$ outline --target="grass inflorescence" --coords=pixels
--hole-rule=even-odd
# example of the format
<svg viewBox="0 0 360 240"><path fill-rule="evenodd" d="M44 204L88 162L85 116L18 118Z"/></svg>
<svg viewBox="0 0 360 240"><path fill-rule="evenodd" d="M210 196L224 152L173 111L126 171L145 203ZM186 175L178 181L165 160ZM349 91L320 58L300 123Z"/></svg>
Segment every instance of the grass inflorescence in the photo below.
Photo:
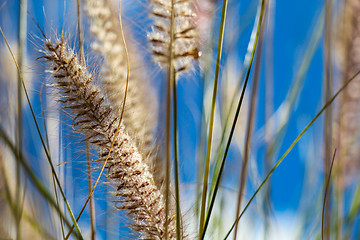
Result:
<svg viewBox="0 0 360 240"><path fill-rule="evenodd" d="M20 1L19 30L17 37L17 57L8 42L6 25L0 20L1 43L10 55L19 75L8 76L8 68L0 78L0 234L7 239L112 239L125 238L170 240L197 239L277 239L277 218L283 223L277 192L281 191L288 202L302 188L293 219L298 224L295 230L287 225L279 229L290 229L285 238L357 239L360 198L357 172L359 168L359 58L359 1L327 1L316 14L316 24L309 29L309 41L303 40L305 46L293 68L293 81L287 81L286 52L289 48L287 35L283 51L275 41L281 28L275 18L275 0L243 1L181 0L118 1L107 0L75 0L60 4L64 9L58 10L48 2L44 3L44 17L67 18L61 26L61 34L48 34L39 14L33 16L36 5L29 7L26 1ZM28 87L24 79L29 56L36 62L31 67L41 80ZM26 34L34 34L26 22L26 11L40 34L32 40L35 46L27 44ZM48 95L56 96L60 117L49 121L54 104ZM305 74L317 68L317 61L323 63L324 73ZM319 89L315 80L308 89L307 78L318 80L323 77L323 85ZM76 30L72 37L66 25L74 19ZM11 11L9 3L0 4L0 12ZM313 108L309 107L307 99L310 90ZM319 60L316 51L322 50L324 58ZM294 171L293 163L305 165ZM27 100L29 109L23 105L23 97ZM6 68L1 58L0 71ZM142 7L146 12L133 12ZM58 138L56 146L50 138ZM290 132L296 125L298 133ZM285 66L275 72L277 65ZM51 124L58 121L56 130ZM286 79L278 87L279 79ZM303 175L310 178L302 182ZM162 87L158 91L154 83ZM324 121L319 121L324 112Z"/></svg>

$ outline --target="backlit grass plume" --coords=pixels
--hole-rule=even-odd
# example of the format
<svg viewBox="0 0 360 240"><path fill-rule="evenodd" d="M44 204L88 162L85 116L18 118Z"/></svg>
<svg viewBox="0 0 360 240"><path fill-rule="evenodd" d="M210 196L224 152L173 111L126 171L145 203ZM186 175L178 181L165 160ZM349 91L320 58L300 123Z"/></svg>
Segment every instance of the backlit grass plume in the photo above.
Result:
<svg viewBox="0 0 360 240"><path fill-rule="evenodd" d="M105 160L106 156L110 150L112 142L115 136L119 119L114 113L112 109L107 103L99 88L93 82L93 77L88 71L85 65L81 64L76 54L67 46L63 40L57 40L55 43L46 38L45 43L44 57L49 65L49 71L52 75L55 81L53 85L58 89L62 97L61 102L65 105L65 109L69 109L72 113L74 117L72 123L75 129L85 135L88 141L98 147L100 151L100 160ZM153 176L133 140L126 132L124 125L120 125L119 133L115 139L114 146L107 163L108 177L117 186L116 195L120 198L115 202L119 203L118 208L127 210L134 222L131 226L140 235L139 239L165 239L164 235L164 231L166 224L168 229L169 239L173 239L175 235L174 221L169 219L167 221L164 216L164 201L161 193L154 183Z"/></svg>
<svg viewBox="0 0 360 240"><path fill-rule="evenodd" d="M170 63L169 59L173 56L171 60L176 72L180 72L191 68L191 64L193 59L197 60L200 55L199 46L199 38L195 22L195 14L192 8L192 4L191 0L151 0L152 7L151 14L153 16L154 22L152 27L152 31L148 34L148 38L151 44L154 60L160 64L160 66L168 66Z"/></svg>
<svg viewBox="0 0 360 240"><path fill-rule="evenodd" d="M96 41L92 44L92 48L104 57L104 64L102 67L102 80L104 85L104 89L109 98L110 103L118 116L121 111L124 97L126 83L127 63L125 50L121 35L121 30L117 12L111 1L107 0L86 0L86 5L87 13L90 19L90 31L96 37ZM154 95L153 89L144 72L144 65L135 49L131 35L126 30L126 38L130 61L130 70L129 83L125 108L123 117L125 126L128 132L137 143L139 150L144 153L144 157L148 156L153 150L154 138L153 133L156 126L156 122L155 118L157 109L157 104Z"/></svg>
<svg viewBox="0 0 360 240"><path fill-rule="evenodd" d="M360 125L359 121L360 115L360 78L356 78L351 84L342 94L339 107L337 121L335 125L335 132L334 136L340 151L340 155L341 167L348 176L350 172L355 173L360 166ZM342 40L338 43L341 48L339 56L341 60L343 79L341 84L351 77L359 69L360 63L360 17L359 13L360 9L360 0L351 0L346 2L344 13L344 19L341 35Z"/></svg>

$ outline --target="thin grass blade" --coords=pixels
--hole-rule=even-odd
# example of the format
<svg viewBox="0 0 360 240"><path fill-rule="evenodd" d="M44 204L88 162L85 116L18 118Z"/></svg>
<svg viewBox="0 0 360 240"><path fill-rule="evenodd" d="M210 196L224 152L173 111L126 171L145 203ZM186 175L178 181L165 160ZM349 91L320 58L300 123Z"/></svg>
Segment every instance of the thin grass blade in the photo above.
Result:
<svg viewBox="0 0 360 240"><path fill-rule="evenodd" d="M17 149L6 134L4 130L0 127L0 137L3 141L9 148L13 153L16 159L22 166L30 180L32 181L35 186L43 196L50 205L54 207L64 221L67 226L71 228L71 225L67 220L64 214L60 209L51 195L46 189L43 185L40 180L34 173L21 152L18 155ZM81 235L74 235L79 239L83 239Z"/></svg>
<svg viewBox="0 0 360 240"><path fill-rule="evenodd" d="M325 216L326 204L328 194L330 185L331 175L333 169L333 165L335 158L336 153L336 149L335 149L331 163L331 165L329 171L325 188L324 198L322 212L322 216L321 233L321 238L324 239L324 226Z"/></svg>
<svg viewBox="0 0 360 240"><path fill-rule="evenodd" d="M217 54L215 71L214 82L211 109L209 127L209 132L207 144L207 148L205 164L203 184L202 197L200 215L199 233L199 237L201 240L204 230L205 211L207 192L210 166L211 150L213 133L213 129L215 114L215 109L218 84L219 75L222 52L224 34L226 17L227 11L227 6L228 2L227 0L223 0L221 19L219 35L218 43L217 50L218 48Z"/></svg>
<svg viewBox="0 0 360 240"><path fill-rule="evenodd" d="M252 196L246 205L241 213L235 221L228 232L224 239L227 239L230 234L234 228L236 224L240 219L258 193L273 173L278 167L282 162L284 159L290 152L300 139L320 116L326 109L326 108L332 104L332 103L341 92L347 87L349 83L357 77L360 73L360 71L359 71L345 83L321 109L309 123L303 130L296 138L282 156L276 163L274 166L267 175L263 181Z"/></svg>
<svg viewBox="0 0 360 240"><path fill-rule="evenodd" d="M235 128L239 115L245 92L247 84L249 79L250 73L254 58L256 48L258 41L261 26L265 7L265 0L263 0L259 6L260 10L260 15L258 20L257 29L254 42L254 47L251 56L245 79L244 85L239 99L237 108L231 129L230 134L228 138L221 164L217 178L214 190L206 217L205 226L204 225L204 230L201 235L201 239L204 239L206 230L209 223L212 211L220 184L221 179L228 151L230 147L230 145L235 129Z"/></svg>
<svg viewBox="0 0 360 240"><path fill-rule="evenodd" d="M211 186L209 194L209 197L213 195L215 187L217 177L219 173L218 169L220 168L221 164L221 160L224 153L224 149L226 144L226 133L228 132L232 122L231 119L231 115L234 108L235 112L236 102L236 94L234 94L231 101L231 104L227 113L225 121L225 125L223 129L219 146L217 150L217 154L214 166L214 170L213 177L211 181ZM252 52L253 52L255 47L254 43L257 30L258 26L258 20L260 16L260 8L258 8L251 36L248 45L247 50L240 74L238 84L235 88L240 90L244 73L248 68L250 63L251 57Z"/></svg>
<svg viewBox="0 0 360 240"><path fill-rule="evenodd" d="M75 226L76 232L77 230L78 237L82 238L81 232L79 227L75 220L75 218L72 211L70 206L67 200L64 192L62 188L54 167L52 163L50 155L46 147L44 140L40 131L39 125L37 121L30 101L25 85L19 66L15 58L7 41L5 37L1 27L0 28L0 32L8 48L9 52L10 52L19 74L27 101L29 105L33 119L35 124L44 150L49 164L51 168L53 174L54 174L56 182L58 186L63 198L68 211L71 218Z"/></svg>

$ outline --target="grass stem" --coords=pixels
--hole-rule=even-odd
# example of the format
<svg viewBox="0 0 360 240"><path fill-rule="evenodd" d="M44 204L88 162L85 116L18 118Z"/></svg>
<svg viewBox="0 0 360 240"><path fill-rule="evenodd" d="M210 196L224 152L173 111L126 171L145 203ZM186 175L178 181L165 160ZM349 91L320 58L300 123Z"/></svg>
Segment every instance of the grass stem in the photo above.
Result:
<svg viewBox="0 0 360 240"><path fill-rule="evenodd" d="M92 188L90 193L87 198L87 199L84 204L76 219L76 223L79 220L85 208L92 197L96 187L105 168L111 153L113 150L114 145L117 137L119 133L120 128L124 112L126 100L128 89L128 87L130 72L129 57L125 39L122 25L121 6L121 0L119 2L119 20L121 32L122 39L124 46L127 62L127 70L126 83L124 96L122 109L119 120L117 128L108 153L100 172ZM65 240L68 239L73 229L73 227L72 227L65 238Z"/></svg>
<svg viewBox="0 0 360 240"><path fill-rule="evenodd" d="M67 200L64 192L62 188L54 167L51 160L50 154L46 148L44 140L40 131L39 125L36 119L35 114L33 110L32 105L29 98L28 92L27 92L20 68L8 43L3 32L1 26L0 28L0 32L6 44L8 49L11 54L13 60L21 79L22 86L24 90L25 95L30 108L31 113L38 133L45 153L46 157L51 168L51 170L54 175L57 184L61 193L70 216L74 224L74 226L78 235L77 236L78 238L83 239L81 233L80 229L76 221L70 206ZM18 155L20 158L19 154Z"/></svg>
<svg viewBox="0 0 360 240"><path fill-rule="evenodd" d="M238 216L241 208L242 197L245 191L246 186L247 172L247 168L250 156L251 149L250 148L252 137L253 128L256 108L257 91L258 89L260 75L261 67L261 61L262 47L264 35L264 27L260 27L259 42L257 46L258 49L256 54L256 58L254 78L251 95L250 110L248 117L245 145L244 146L244 159L241 171L239 189L237 203L236 216ZM238 224L236 224L234 232L234 240L236 240Z"/></svg>
<svg viewBox="0 0 360 240"><path fill-rule="evenodd" d="M90 142L86 141L86 159L87 167L88 187L89 195L90 195L92 184L92 174L91 165L90 148L89 143ZM91 240L95 240L96 227L95 218L95 211L94 198L95 197L91 196L89 205L90 209L90 217L91 235Z"/></svg>
<svg viewBox="0 0 360 240"><path fill-rule="evenodd" d="M326 0L325 5L325 26L324 49L324 78L323 82L324 86L324 102L327 102L331 95L332 91L332 54L331 47L332 49L331 32L331 23L333 0ZM324 183L326 184L327 180L326 178L330 175L329 168L331 155L330 154L332 143L332 115L331 106L325 111L324 126ZM326 206L325 217L325 239L329 239L330 235L331 223L331 198Z"/></svg>
<svg viewBox="0 0 360 240"><path fill-rule="evenodd" d="M24 54L26 46L27 23L26 19L27 5L27 0L20 0L19 7L19 21L18 44L18 54L17 59L19 66L21 72L23 70L24 60ZM23 124L22 103L23 99L22 92L21 77L18 73L17 90L17 124L16 141L18 150L18 154L21 151L23 143ZM22 212L22 206L20 194L21 188L21 175L19 162L17 160L16 165L16 199L15 197L16 204L15 204L17 211L16 217L15 217L17 233L17 239L21 239L21 235L20 224Z"/></svg>
<svg viewBox="0 0 360 240"><path fill-rule="evenodd" d="M205 164L203 184L201 206L200 212L199 233L199 238L201 239L204 231L205 211L207 192L209 175L210 167L211 153L212 145L213 129L215 114L215 109L217 96L217 92L219 76L221 59L222 53L225 25L228 0L223 0L220 28L219 35L217 50L216 64L215 69L214 84L212 98L210 118L208 134L206 155Z"/></svg>
<svg viewBox="0 0 360 240"><path fill-rule="evenodd" d="M174 75L172 79L173 79L172 85L173 93L173 128L174 160L174 169L175 187L175 191L176 213L176 229L177 239L179 240L183 239L180 237L183 235L181 231L181 219L180 198L180 188L179 171L179 167L178 146L178 133L177 112L177 92L176 81L175 70L173 73Z"/></svg>
<svg viewBox="0 0 360 240"><path fill-rule="evenodd" d="M246 75L244 84L238 103L235 115L230 132L226 145L223 157L221 163L219 171L214 190L206 217L205 225L204 226L204 230L201 235L201 239L204 239L206 230L208 226L215 201L220 184L222 175L224 169L225 163L230 146L231 142L235 129L235 128L239 115L245 92L246 88L249 78L254 58L256 48L258 41L259 35L265 7L266 0L262 0L260 7L260 13L258 21L256 35L255 33L254 47L252 50L251 56L249 64Z"/></svg>
<svg viewBox="0 0 360 240"><path fill-rule="evenodd" d="M170 27L169 31L170 36L170 40L168 52L169 53L168 62L167 80L166 101L166 153L165 186L165 222L166 220L165 229L165 239L168 240L168 228L170 200L170 179L171 175L170 171L171 165L171 140L170 136L171 128L171 90L173 87L173 91L176 91L176 75L174 67L174 60L175 54L174 50L175 40L175 0L171 0L171 6L170 13L171 11L170 22ZM176 139L177 134L174 134L174 145L174 149L176 149ZM179 239L180 230L177 227L177 238ZM176 219L180 218L179 217L178 210L177 206L176 208L177 214ZM178 196L175 197L178 205L179 200ZM174 127L177 122L174 118ZM175 175L177 170L177 165L175 169ZM175 95L174 98L174 103L176 102ZM178 130L174 128L174 133ZM177 226L181 222L176 222ZM176 105L174 104L174 109L175 111ZM175 117L176 113L174 111L174 117ZM177 163L175 160L175 166Z"/></svg>
<svg viewBox="0 0 360 240"><path fill-rule="evenodd" d="M333 165L335 158L336 152L336 148L335 151L334 151L330 167L331 168L327 171L329 172L327 177L326 186L325 184L324 198L322 211L322 215L321 232L321 239L323 240L324 238L324 226L325 216L325 212L327 208L326 207L326 203L330 185L331 173L332 173ZM328 223L330 223L329 221Z"/></svg>
<svg viewBox="0 0 360 240"><path fill-rule="evenodd" d="M227 234L224 239L227 239L230 234L234 228L237 222L240 220L242 216L258 193L273 173L278 167L294 147L301 138L313 124L320 116L326 109L329 105L330 106L333 102L343 90L347 87L349 83L355 79L360 73L360 69L337 91L321 109L315 116L306 126L301 132L295 139L290 146L276 163L256 190L252 196L247 203L242 211L229 230Z"/></svg>

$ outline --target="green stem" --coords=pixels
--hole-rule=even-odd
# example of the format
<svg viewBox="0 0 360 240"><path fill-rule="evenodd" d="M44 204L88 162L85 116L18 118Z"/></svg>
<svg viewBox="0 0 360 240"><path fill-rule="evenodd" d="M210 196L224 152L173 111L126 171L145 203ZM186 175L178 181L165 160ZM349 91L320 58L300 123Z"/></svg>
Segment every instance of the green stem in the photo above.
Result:
<svg viewBox="0 0 360 240"><path fill-rule="evenodd" d="M19 21L18 44L18 53L17 60L19 64L20 71L22 71L24 63L24 54L26 41L27 23L26 19L27 5L27 0L20 0L19 9ZM22 124L23 120L22 109L22 93L21 78L18 73L17 90L17 130L16 141L18 154L22 150L23 133L23 128ZM16 219L17 239L21 239L20 223L22 212L22 207L20 193L21 188L20 187L21 181L20 170L20 166L18 160L16 163L16 200L15 198L16 203L16 207L17 213L15 219Z"/></svg>
<svg viewBox="0 0 360 240"><path fill-rule="evenodd" d="M324 78L323 82L324 86L324 102L328 101L328 100L332 91L331 81L332 83L331 54L331 32L332 0L326 0L325 7L325 32L324 43L325 47L324 54ZM329 169L331 154L332 137L331 124L332 120L331 118L332 114L331 107L325 110L324 127L324 141L325 139L324 148L325 153L324 156L324 184L326 184L327 176L330 175ZM325 239L329 239L330 235L331 217L331 200L330 198L328 204L326 204L326 210L324 210L325 216L325 220L323 217L322 226L322 237L326 236ZM323 235L323 229L325 229L325 235ZM338 228L336 232L338 238ZM338 216L337 220L341 219ZM338 206L342 204L338 204Z"/></svg>
<svg viewBox="0 0 360 240"><path fill-rule="evenodd" d="M239 115L245 92L247 84L249 79L250 73L252 66L256 48L259 36L260 28L262 22L264 10L265 8L265 1L267 0L263 0L260 9L260 15L258 21L258 26L257 31L255 36L254 47L252 51L252 52L244 84L238 103L233 123L230 132L227 142L219 171L214 190L209 207L209 209L207 213L206 220L204 228L204 231L201 236L201 239L204 239L206 230L209 223L212 211L215 201L217 193L219 188L222 175L225 164L226 159L230 145L235 129L235 128Z"/></svg>
<svg viewBox="0 0 360 240"><path fill-rule="evenodd" d="M89 206L90 207L89 212L90 210L90 216L91 234L91 240L95 240L95 231L96 233L95 226L96 226L95 221L95 213L94 198L92 194L91 193L92 188L91 169L91 165L90 148L89 143L87 140L85 144L86 146L86 159L87 167L88 187L88 191L89 195L91 195Z"/></svg>
<svg viewBox="0 0 360 240"><path fill-rule="evenodd" d="M180 186L179 175L179 169L178 148L178 136L177 109L177 92L175 71L173 71L174 76L173 77L172 87L173 91L173 129L174 159L174 164L175 186L175 190L176 212L176 231L177 239L180 240L182 235L181 228L181 220L180 199L180 191L179 184Z"/></svg>
<svg viewBox="0 0 360 240"><path fill-rule="evenodd" d="M19 74L26 98L29 105L32 116L43 147L46 157L51 168L51 170L54 175L57 184L61 193L70 216L75 226L78 235L77 236L78 238L83 239L80 229L76 221L70 206L67 200L64 192L62 188L59 180L57 176L56 171L53 164L49 153L45 145L45 143L40 130L39 125L36 119L35 114L33 110L32 105L29 98L21 72L20 68L7 41L1 27L0 28L0 32L6 44L9 51L10 52Z"/></svg>
<svg viewBox="0 0 360 240"><path fill-rule="evenodd" d="M349 83L355 79L360 73L360 71L359 71L349 79L333 96L321 109L309 123L303 130L295 139L290 146L276 163L256 190L244 208L231 227L228 232L224 239L227 239L230 234L239 220L240 220L242 216L249 206L258 193L273 173L278 167L294 147L301 138L313 124L320 116L332 103L341 92L347 87Z"/></svg>
<svg viewBox="0 0 360 240"><path fill-rule="evenodd" d="M329 190L331 175L333 167L333 164L335 159L336 149L335 149L331 163L330 169L327 171L329 172L327 177L325 188L324 198L323 202L322 215L321 232L321 239L323 240L324 238L324 219L326 207L326 203L327 197Z"/></svg>
<svg viewBox="0 0 360 240"><path fill-rule="evenodd" d="M38 190L44 197L51 206L53 206L58 213L64 221L66 225L67 225L70 229L71 225L67 220L64 214L60 209L56 202L52 197L51 195L46 189L43 185L39 178L36 176L27 163L28 162L24 157L21 151L18 155L18 153L16 148L4 131L1 127L0 129L0 137L3 141L4 144L9 147L9 148L13 153L16 159L22 166L30 180L31 180ZM77 235L75 236L79 239L83 239L81 235Z"/></svg>
<svg viewBox="0 0 360 240"><path fill-rule="evenodd" d="M252 52L254 48L255 37L251 37L256 35L257 30L258 26L257 21L255 21L251 36L248 44L247 51L239 76L237 85L235 86L236 91L233 95L230 102L230 106L226 114L225 120L225 124L222 131L220 143L216 151L217 155L215 159L214 170L211 182L211 188L208 195L209 197L213 195L216 181L219 171L215 171L220 168L222 156L223 156L226 142L225 143L226 137L226 133L228 133L231 124L230 120L233 114L236 110L237 96L238 91L240 95L241 86L243 81L242 80L244 76L244 72L248 69ZM260 10L258 10L255 19L258 19L260 15Z"/></svg>
<svg viewBox="0 0 360 240"><path fill-rule="evenodd" d="M247 168L250 156L250 148L252 137L254 121L255 116L256 104L257 89L259 84L261 59L262 47L264 31L264 27L261 27L259 38L258 50L256 56L255 70L254 79L254 83L252 88L251 97L250 109L247 129L246 132L246 138L244 148L244 159L241 171L240 180L240 185L238 194L236 216L238 216L241 207L242 197L246 187ZM234 240L236 240L238 224L236 224L235 229Z"/></svg>
<svg viewBox="0 0 360 240"><path fill-rule="evenodd" d="M209 127L209 134L207 144L206 158L205 163L205 167L203 183L202 197L200 215L199 236L200 240L204 230L205 210L207 193L209 173L210 168L211 150L213 133L213 129L215 114L215 109L218 84L219 75L221 58L222 52L225 24L227 10L227 6L228 0L223 0L221 20L220 27L218 45L217 50L218 48L217 54L215 71L214 82L211 109Z"/></svg>
<svg viewBox="0 0 360 240"><path fill-rule="evenodd" d="M43 122L43 126L44 128L46 145L49 153L51 152L50 150L50 146L48 134L45 115L44 112L44 110L42 102L42 98L40 97L40 102L41 114ZM59 201L56 184L54 175L52 173L52 181L54 189L55 198L57 206L59 206ZM63 238L65 237L62 219L60 216L60 222L61 230ZM40 89L40 96L43 96L42 95L42 90L44 85L42 85Z"/></svg>

